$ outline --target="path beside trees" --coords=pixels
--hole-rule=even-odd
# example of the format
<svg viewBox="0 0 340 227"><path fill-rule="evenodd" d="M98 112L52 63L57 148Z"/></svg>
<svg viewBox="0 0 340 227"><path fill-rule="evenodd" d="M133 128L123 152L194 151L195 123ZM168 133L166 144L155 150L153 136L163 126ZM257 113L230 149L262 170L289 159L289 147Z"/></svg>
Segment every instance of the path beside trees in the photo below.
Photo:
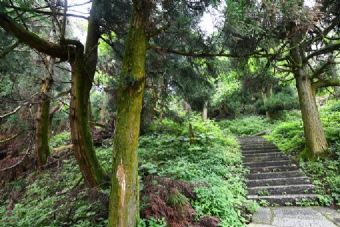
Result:
<svg viewBox="0 0 340 227"><path fill-rule="evenodd" d="M319 207L273 207L269 208L261 208L254 214L252 223L247 226L249 227L335 227L340 226L340 213L335 210L329 208Z"/></svg>

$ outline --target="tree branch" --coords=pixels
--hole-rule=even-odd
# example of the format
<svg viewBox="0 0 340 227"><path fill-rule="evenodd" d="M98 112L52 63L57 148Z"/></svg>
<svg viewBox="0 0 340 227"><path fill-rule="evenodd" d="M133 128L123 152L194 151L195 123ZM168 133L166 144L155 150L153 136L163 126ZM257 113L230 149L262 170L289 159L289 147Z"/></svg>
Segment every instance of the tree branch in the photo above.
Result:
<svg viewBox="0 0 340 227"><path fill-rule="evenodd" d="M312 86L314 90L315 88L315 91L320 88L324 87L335 86L340 86L340 80L338 79L326 79L324 80L319 80L313 83Z"/></svg>
<svg viewBox="0 0 340 227"><path fill-rule="evenodd" d="M60 16L64 16L64 13L62 12L55 12L47 11L36 9L31 9L23 8L15 6L5 5L6 8L12 8L12 9L24 12L31 12L46 15L51 16L55 15ZM73 17L88 20L88 18L89 17L76 14L68 13L65 15L68 17Z"/></svg>
<svg viewBox="0 0 340 227"><path fill-rule="evenodd" d="M65 45L59 45L45 40L39 37L39 36L32 32L28 31L21 26L6 15L2 13L0 13L0 26L6 31L14 35L20 41L35 49L40 52L44 53L53 57L59 58L64 60L69 59L70 55L69 48Z"/></svg>
<svg viewBox="0 0 340 227"><path fill-rule="evenodd" d="M5 50L1 53L0 54L0 59L3 58L18 46L20 43L18 40L17 42L12 45Z"/></svg>
<svg viewBox="0 0 340 227"><path fill-rule="evenodd" d="M240 56L232 54L226 53L214 53L198 52L194 51L188 52L177 50L175 50L154 45L152 45L148 47L161 54L166 53L174 54L183 56L200 58L211 57L247 57L245 56ZM247 56L249 56L248 54Z"/></svg>
<svg viewBox="0 0 340 227"><path fill-rule="evenodd" d="M321 49L315 51L309 55L307 56L305 61L307 61L312 58L320 55L329 53L340 49L340 43L335 43L337 44L332 44L325 47Z"/></svg>
<svg viewBox="0 0 340 227"><path fill-rule="evenodd" d="M19 107L17 107L12 111L2 115L0 115L0 120L1 120L16 113L24 106L28 104L28 102L27 102L23 104L18 106Z"/></svg>

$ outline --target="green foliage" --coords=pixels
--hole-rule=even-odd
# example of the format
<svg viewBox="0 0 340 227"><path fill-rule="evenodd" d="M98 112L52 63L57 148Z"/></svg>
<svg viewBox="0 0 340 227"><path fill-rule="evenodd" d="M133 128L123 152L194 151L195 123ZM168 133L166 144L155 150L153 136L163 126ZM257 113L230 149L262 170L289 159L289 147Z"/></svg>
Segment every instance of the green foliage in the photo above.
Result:
<svg viewBox="0 0 340 227"><path fill-rule="evenodd" d="M224 120L218 123L223 128L227 128L233 133L240 136L243 135L250 135L255 134L259 132L267 130L273 127L274 125L266 119L264 117L256 116L247 116L239 118L238 118L234 120Z"/></svg>
<svg viewBox="0 0 340 227"><path fill-rule="evenodd" d="M275 94L274 94L270 97L269 97L264 104L262 100L260 100L256 103L257 109L259 112L263 112L268 111L274 113L276 113L283 110L287 110L296 109L299 107L298 98L295 96L289 93L280 92Z"/></svg>
<svg viewBox="0 0 340 227"><path fill-rule="evenodd" d="M71 136L70 132L65 132L67 131L63 132L62 132L51 137L49 141L50 145L50 147L55 148L64 145L70 144L71 140Z"/></svg>
<svg viewBox="0 0 340 227"><path fill-rule="evenodd" d="M295 152L303 149L305 144L304 139L303 127L302 120L300 119L295 119L295 120L284 122L279 123L278 125L269 136L265 137L272 141L274 141L277 146L283 151L288 152L290 153L295 151Z"/></svg>
<svg viewBox="0 0 340 227"><path fill-rule="evenodd" d="M82 178L75 160L71 159L62 161L60 169L55 169L45 170L44 173L34 173L25 179L12 182L2 189L0 193L8 193L6 197L0 197L0 227L22 227L26 226L45 227L57 227L61 226L84 227L88 227L97 226L102 227L106 226L105 213L100 202L96 201L92 201L89 197L90 191L84 188ZM15 200L15 205L12 210L8 212L6 208L10 202L11 198ZM6 214L11 211L11 215Z"/></svg>
<svg viewBox="0 0 340 227"><path fill-rule="evenodd" d="M184 195L177 191L173 191L175 192L171 192L170 194L167 202L170 206L179 208L184 206L188 204L189 202L188 198L184 196Z"/></svg>
<svg viewBox="0 0 340 227"><path fill-rule="evenodd" d="M138 227L167 227L167 225L165 219L157 219L151 218L149 219L141 219L139 223L138 222Z"/></svg>
<svg viewBox="0 0 340 227"><path fill-rule="evenodd" d="M243 215L250 210L252 206L247 206L246 194L244 182L244 175L245 171L241 165L241 158L237 141L227 130L223 131L214 121L202 121L200 116L191 116L181 126L173 123L169 120L164 121L166 130L161 133L144 135L140 139L140 145L139 152L141 165L140 166L140 174L151 174L189 181L199 185L196 189L197 199L192 203L199 216L208 215L217 215L221 220L221 226L244 226L245 219ZM191 142L188 133L190 122L194 132L195 139ZM181 197L175 196L172 202L181 204L186 201ZM158 122L158 127L162 128L162 122ZM173 126L172 130L169 126Z"/></svg>

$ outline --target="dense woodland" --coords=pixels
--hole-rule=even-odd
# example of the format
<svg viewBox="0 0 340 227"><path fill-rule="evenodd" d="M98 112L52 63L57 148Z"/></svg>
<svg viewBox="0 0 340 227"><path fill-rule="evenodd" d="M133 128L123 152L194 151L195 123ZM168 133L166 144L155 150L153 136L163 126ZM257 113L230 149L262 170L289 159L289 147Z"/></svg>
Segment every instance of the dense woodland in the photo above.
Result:
<svg viewBox="0 0 340 227"><path fill-rule="evenodd" d="M233 0L89 0L0 0L0 226L73 227L107 226L112 227L159 227L206 226L240 227L245 225L259 205L266 205L265 200L258 203L247 199L247 190L244 182L247 171L243 166L237 136L262 135L292 157L313 180L319 195L318 201L301 201L299 205L316 204L335 207L340 206L340 75L339 71L340 35L340 2L336 0L279 0L275 1ZM212 27L207 32L206 15L214 18Z"/></svg>

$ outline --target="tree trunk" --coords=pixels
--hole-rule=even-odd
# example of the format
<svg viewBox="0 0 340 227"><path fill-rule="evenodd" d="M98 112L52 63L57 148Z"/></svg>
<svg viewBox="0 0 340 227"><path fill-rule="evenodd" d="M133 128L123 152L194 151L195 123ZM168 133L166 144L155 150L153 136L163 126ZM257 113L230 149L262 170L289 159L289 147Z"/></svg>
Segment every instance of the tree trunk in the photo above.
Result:
<svg viewBox="0 0 340 227"><path fill-rule="evenodd" d="M337 73L337 69L336 65L337 66L335 62L335 58L332 54L331 60L333 63L330 67L330 77L333 79L337 80L339 77ZM340 86L335 86L333 87L334 89L334 96L337 100L338 99L340 98Z"/></svg>
<svg viewBox="0 0 340 227"><path fill-rule="evenodd" d="M126 43L121 75L121 84L118 90L117 101L117 117L113 149L113 172L110 199L109 214L109 227L135 227L139 218L139 194L138 171L138 162L137 151L140 126L140 119L145 81L145 65L147 38L145 31L145 20L147 20L148 1L134 1L132 16L130 23L130 27Z"/></svg>
<svg viewBox="0 0 340 227"><path fill-rule="evenodd" d="M50 109L50 93L51 87L53 80L52 78L55 59L49 57L47 64L47 72L46 76L42 79L40 94L39 99L36 116L36 120L35 143L35 151L38 168L41 169L43 165L45 165L48 157L50 153L48 139L49 141L50 121L49 115Z"/></svg>
<svg viewBox="0 0 340 227"><path fill-rule="evenodd" d="M264 106L265 106L269 98L271 98L272 94L272 88L271 86L264 89L266 90L261 92L261 93ZM268 110L266 110L266 118L269 120L273 119L272 118L272 112L271 112Z"/></svg>
<svg viewBox="0 0 340 227"><path fill-rule="evenodd" d="M208 101L204 101L203 109L202 113L202 117L203 121L206 121L208 118Z"/></svg>
<svg viewBox="0 0 340 227"><path fill-rule="evenodd" d="M71 101L70 106L70 118L71 134L75 156L80 167L83 176L88 187L102 187L106 182L106 175L104 171L101 167L95 153L89 121L90 115L89 98L98 58L98 42L100 35L98 18L96 14L103 2L98 0L97 1L93 1L88 24L88 30L85 49L85 54L82 46L78 46L75 54L75 58L71 61L72 75Z"/></svg>
<svg viewBox="0 0 340 227"><path fill-rule="evenodd" d="M305 53L303 49L299 44L302 38L298 32L297 36L292 38L290 44L291 48L290 53L291 63L295 66L293 71L296 83L296 86L298 91L299 101L302 117L304 128L304 132L306 144L307 152L308 150L307 156L312 157L316 156L321 155L325 152L328 147L327 142L320 118L316 103L315 92L312 86L312 82L308 75L309 69L304 61L305 57Z"/></svg>
<svg viewBox="0 0 340 227"><path fill-rule="evenodd" d="M304 127L304 131L306 142L307 149L310 151L310 156L317 156L323 154L326 150L328 146L325 135L320 118L315 99L314 93L312 87L311 82L308 76L306 76L302 70L299 70L298 73L295 73L296 85L298 91L300 106Z"/></svg>
<svg viewBox="0 0 340 227"><path fill-rule="evenodd" d="M82 53L71 63L72 71L72 85L71 92L70 115L71 136L74 147L74 152L81 171L84 177L85 181L89 187L101 187L105 180L105 174L98 161L94 150L91 131L89 123L89 98L92 81L87 75L86 61L85 63Z"/></svg>

